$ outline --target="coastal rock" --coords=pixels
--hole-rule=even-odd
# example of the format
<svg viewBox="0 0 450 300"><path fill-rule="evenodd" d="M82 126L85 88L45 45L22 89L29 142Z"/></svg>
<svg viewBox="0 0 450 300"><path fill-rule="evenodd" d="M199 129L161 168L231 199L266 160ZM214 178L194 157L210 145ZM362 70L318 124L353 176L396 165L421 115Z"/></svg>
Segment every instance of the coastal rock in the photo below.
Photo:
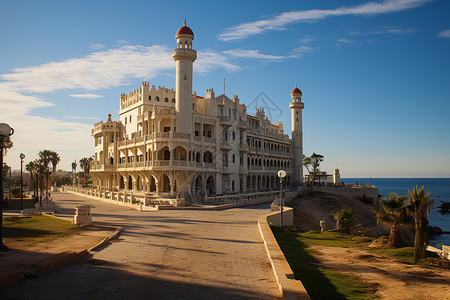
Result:
<svg viewBox="0 0 450 300"><path fill-rule="evenodd" d="M445 202L443 203L439 206L437 207L441 210L438 210L442 213L449 213L450 211L450 202Z"/></svg>
<svg viewBox="0 0 450 300"><path fill-rule="evenodd" d="M430 234L441 234L443 233L442 229L436 226L428 226L429 235Z"/></svg>

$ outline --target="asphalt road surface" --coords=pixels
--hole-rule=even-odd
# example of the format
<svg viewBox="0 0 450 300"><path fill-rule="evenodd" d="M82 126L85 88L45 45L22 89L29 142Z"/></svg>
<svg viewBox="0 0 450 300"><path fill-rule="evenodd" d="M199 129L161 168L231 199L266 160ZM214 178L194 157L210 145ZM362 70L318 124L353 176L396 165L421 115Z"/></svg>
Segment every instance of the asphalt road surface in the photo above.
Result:
<svg viewBox="0 0 450 300"><path fill-rule="evenodd" d="M139 212L135 210L65 193L52 193L52 197L57 205L57 216L73 218L75 204L88 203L96 206L92 210L94 221L99 224L120 226L125 227L122 235L116 240L95 251L92 255L40 277L22 281L0 290L0 299L171 299L272 299L281 298L257 226L257 216L271 212L268 204L218 211L194 211L184 210Z"/></svg>

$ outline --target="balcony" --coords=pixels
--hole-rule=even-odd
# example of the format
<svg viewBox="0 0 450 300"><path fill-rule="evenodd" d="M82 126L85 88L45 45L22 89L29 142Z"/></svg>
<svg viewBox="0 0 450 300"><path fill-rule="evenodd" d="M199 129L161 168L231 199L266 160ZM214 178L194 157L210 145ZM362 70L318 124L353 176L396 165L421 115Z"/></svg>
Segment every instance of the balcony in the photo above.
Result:
<svg viewBox="0 0 450 300"><path fill-rule="evenodd" d="M220 124L224 125L231 126L231 117L227 116L220 116L219 119Z"/></svg>
<svg viewBox="0 0 450 300"><path fill-rule="evenodd" d="M221 141L220 144L220 148L223 150L231 150L231 147L228 141Z"/></svg>
<svg viewBox="0 0 450 300"><path fill-rule="evenodd" d="M204 137L204 143L211 143L215 144L216 141L215 138L212 138Z"/></svg>
<svg viewBox="0 0 450 300"><path fill-rule="evenodd" d="M238 150L242 152L248 152L249 148L247 144L241 143L240 143L238 147Z"/></svg>
<svg viewBox="0 0 450 300"><path fill-rule="evenodd" d="M173 138L182 139L190 139L190 134L177 132L173 132Z"/></svg>
<svg viewBox="0 0 450 300"><path fill-rule="evenodd" d="M169 138L170 136L170 132L158 132L160 133L156 133L155 136L157 138Z"/></svg>

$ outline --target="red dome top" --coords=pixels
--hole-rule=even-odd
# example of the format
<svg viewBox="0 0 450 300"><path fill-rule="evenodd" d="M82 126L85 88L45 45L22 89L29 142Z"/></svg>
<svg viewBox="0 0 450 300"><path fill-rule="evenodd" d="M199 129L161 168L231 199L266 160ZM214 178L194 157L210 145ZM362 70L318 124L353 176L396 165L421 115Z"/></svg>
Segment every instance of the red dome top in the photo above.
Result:
<svg viewBox="0 0 450 300"><path fill-rule="evenodd" d="M178 31L177 30L176 37L180 35L190 35L194 37L193 31L188 27L186 26L181 27Z"/></svg>
<svg viewBox="0 0 450 300"><path fill-rule="evenodd" d="M301 90L296 87L292 90L291 95L296 94L301 94L302 93Z"/></svg>

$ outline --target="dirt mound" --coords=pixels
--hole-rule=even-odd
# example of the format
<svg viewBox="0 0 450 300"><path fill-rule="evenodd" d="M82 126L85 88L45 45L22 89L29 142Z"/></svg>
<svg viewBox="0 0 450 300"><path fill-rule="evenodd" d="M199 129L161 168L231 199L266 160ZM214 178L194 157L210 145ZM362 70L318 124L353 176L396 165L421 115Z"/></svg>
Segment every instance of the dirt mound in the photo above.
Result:
<svg viewBox="0 0 450 300"><path fill-rule="evenodd" d="M295 226L305 231L314 230L320 230L319 223L323 215L323 217L326 222L326 229L329 230L335 228L335 221L333 217L334 213L344 208L351 208L356 215L355 222L357 224L361 224L360 230L369 229L372 235L377 236L389 233L386 229L382 228L377 224L375 215L372 210L377 208L376 206L365 203L358 199L349 197L333 195L320 192L313 192L296 197L289 201L288 205L294 208L294 220Z"/></svg>

